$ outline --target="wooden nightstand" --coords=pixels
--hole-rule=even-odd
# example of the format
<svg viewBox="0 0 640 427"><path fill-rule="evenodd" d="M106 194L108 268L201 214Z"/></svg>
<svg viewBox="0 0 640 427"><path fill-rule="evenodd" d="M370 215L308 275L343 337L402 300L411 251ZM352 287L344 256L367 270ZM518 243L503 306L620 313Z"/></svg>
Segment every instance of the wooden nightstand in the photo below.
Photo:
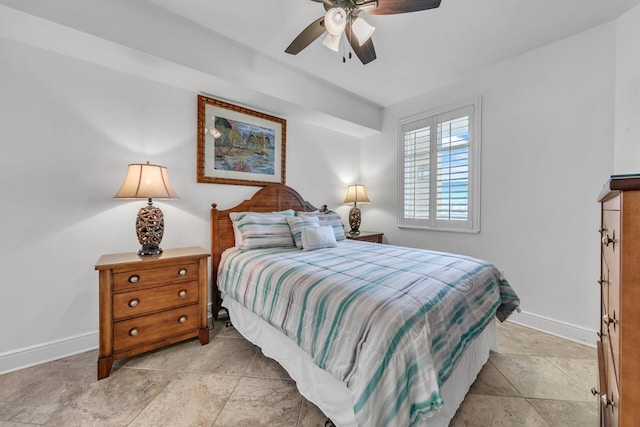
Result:
<svg viewBox="0 0 640 427"><path fill-rule="evenodd" d="M99 271L99 325L100 331L98 369L98 380L109 376L113 361L132 356L197 336L203 346L209 342L209 334L207 314L207 265L208 251L200 247L169 249L158 255L140 256L134 253L102 255L94 268Z"/></svg>
<svg viewBox="0 0 640 427"><path fill-rule="evenodd" d="M346 237L349 239L377 243L382 243L382 237L385 233L374 232L362 231L358 234L354 235L346 233Z"/></svg>

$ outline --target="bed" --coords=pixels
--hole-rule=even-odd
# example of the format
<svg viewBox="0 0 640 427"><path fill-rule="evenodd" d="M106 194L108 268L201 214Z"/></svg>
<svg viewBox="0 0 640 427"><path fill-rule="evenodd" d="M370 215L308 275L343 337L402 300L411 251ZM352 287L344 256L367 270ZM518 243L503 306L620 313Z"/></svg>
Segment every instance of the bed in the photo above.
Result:
<svg viewBox="0 0 640 427"><path fill-rule="evenodd" d="M219 211L214 203L211 212L211 235L213 288L239 332L287 370L302 395L317 406L336 426L447 426L496 343L495 316L503 322L519 304L518 297L493 265L481 260L459 255L342 239L343 229L330 222L322 222L325 209L319 211L290 187L277 184L262 188L251 198L230 209ZM286 244L287 223L291 240Z"/></svg>

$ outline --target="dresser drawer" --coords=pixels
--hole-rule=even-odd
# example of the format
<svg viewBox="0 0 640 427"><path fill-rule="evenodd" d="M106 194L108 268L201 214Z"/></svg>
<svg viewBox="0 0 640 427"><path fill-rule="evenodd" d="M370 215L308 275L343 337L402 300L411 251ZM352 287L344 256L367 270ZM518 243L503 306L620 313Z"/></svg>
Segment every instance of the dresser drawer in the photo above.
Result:
<svg viewBox="0 0 640 427"><path fill-rule="evenodd" d="M602 203L602 209L607 210L620 210L620 195L617 195L607 200Z"/></svg>
<svg viewBox="0 0 640 427"><path fill-rule="evenodd" d="M198 283L195 281L191 282L179 283L174 284L114 294L113 299L113 316L116 320L150 313L174 307L193 303L198 301Z"/></svg>
<svg viewBox="0 0 640 427"><path fill-rule="evenodd" d="M135 346L142 345L164 338L190 331L196 331L198 328L198 304L193 305L187 306L163 312L139 317L114 323L114 351L118 352Z"/></svg>
<svg viewBox="0 0 640 427"><path fill-rule="evenodd" d="M118 272L114 273L114 291L116 292L162 284L177 282L192 281L197 279L198 271L198 263L188 263L156 268L140 269Z"/></svg>

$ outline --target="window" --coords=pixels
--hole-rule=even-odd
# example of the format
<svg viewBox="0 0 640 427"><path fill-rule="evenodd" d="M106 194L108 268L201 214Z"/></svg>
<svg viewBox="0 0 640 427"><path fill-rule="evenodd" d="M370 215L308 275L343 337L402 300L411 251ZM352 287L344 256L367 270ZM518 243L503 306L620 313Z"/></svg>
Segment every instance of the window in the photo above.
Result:
<svg viewBox="0 0 640 427"><path fill-rule="evenodd" d="M452 231L479 232L480 123L480 99L470 103L464 104L400 121L398 141L399 153L399 203L398 222L400 227L413 227Z"/></svg>

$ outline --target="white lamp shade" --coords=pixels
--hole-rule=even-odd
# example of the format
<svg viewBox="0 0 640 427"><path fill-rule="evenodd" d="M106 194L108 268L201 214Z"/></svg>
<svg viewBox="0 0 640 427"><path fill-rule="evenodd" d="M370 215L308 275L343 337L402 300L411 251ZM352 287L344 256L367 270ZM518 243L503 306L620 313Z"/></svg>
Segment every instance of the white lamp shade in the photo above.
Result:
<svg viewBox="0 0 640 427"><path fill-rule="evenodd" d="M341 36L339 35L334 35L330 33L328 33L326 37L325 37L323 41L323 45L336 52L339 52L339 48Z"/></svg>
<svg viewBox="0 0 640 427"><path fill-rule="evenodd" d="M371 203L367 195L365 190L364 185L358 184L353 185L349 185L345 199L343 203L345 204L356 203Z"/></svg>
<svg viewBox="0 0 640 427"><path fill-rule="evenodd" d="M336 36L341 34L344 30L346 25L347 18L347 14L344 8L338 7L336 8L332 8L327 11L324 22L326 30L331 34Z"/></svg>
<svg viewBox="0 0 640 427"><path fill-rule="evenodd" d="M375 27L369 24L361 18L357 17L352 25L352 29L354 34L358 40L359 44L362 46L372 35L375 30Z"/></svg>
<svg viewBox="0 0 640 427"><path fill-rule="evenodd" d="M120 189L113 198L122 198L145 199L157 198L162 199L175 199L179 198L169 181L166 167L157 165L153 165L148 162L145 164L132 164L128 165L128 173Z"/></svg>

